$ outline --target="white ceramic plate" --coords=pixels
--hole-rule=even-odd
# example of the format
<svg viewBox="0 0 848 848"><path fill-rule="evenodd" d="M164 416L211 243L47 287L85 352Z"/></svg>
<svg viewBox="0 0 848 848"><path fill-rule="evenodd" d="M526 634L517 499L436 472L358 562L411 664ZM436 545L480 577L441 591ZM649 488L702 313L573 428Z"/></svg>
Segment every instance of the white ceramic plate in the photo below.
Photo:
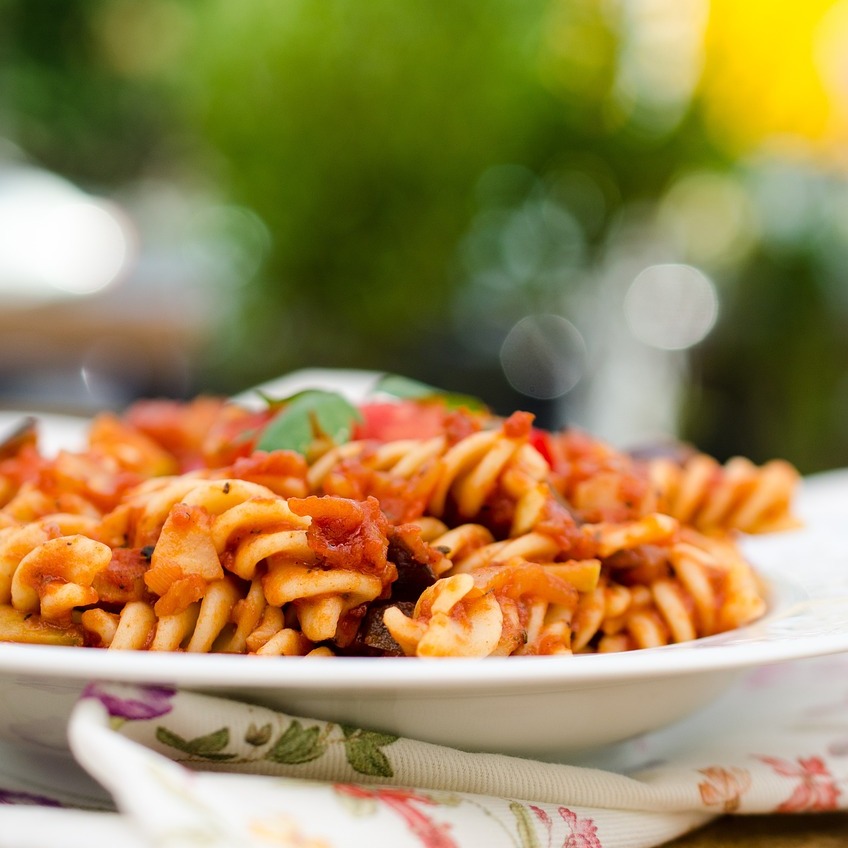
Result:
<svg viewBox="0 0 848 848"><path fill-rule="evenodd" d="M848 470L804 480L798 510L807 525L802 530L747 540L747 553L770 586L770 611L763 620L739 630L683 644L621 654L562 657L433 660L369 658L313 659L117 652L89 649L0 644L0 738L15 744L62 752L66 750L65 727L69 711L87 681L104 680L173 685L263 703L296 715L340 721L467 749L522 754L547 759L561 759L667 725L709 703L746 670L764 664L848 651ZM51 446L79 440L79 422L44 417L41 424ZM335 372L319 380L324 386L343 379ZM12 413L1 413L0 432L14 419ZM294 386L302 387L303 374L294 376ZM310 372L312 382L323 375Z"/></svg>

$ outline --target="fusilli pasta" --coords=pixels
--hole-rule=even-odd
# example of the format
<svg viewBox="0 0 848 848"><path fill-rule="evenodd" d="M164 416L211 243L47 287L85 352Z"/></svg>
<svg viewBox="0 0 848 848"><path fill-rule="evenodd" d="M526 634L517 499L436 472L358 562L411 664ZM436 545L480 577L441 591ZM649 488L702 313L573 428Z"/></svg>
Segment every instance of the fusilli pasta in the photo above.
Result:
<svg viewBox="0 0 848 848"><path fill-rule="evenodd" d="M93 420L87 450L44 457L33 439L24 437L0 453L0 640L130 650L245 653L276 656L526 656L633 650L689 640L739 627L763 615L767 605L759 579L738 548L736 535L793 527L792 497L799 475L788 463L776 460L759 467L739 457L724 464L690 449L675 457L628 454L576 430L543 433L523 411L503 419L482 408L453 408L447 398L432 397L353 407L349 437L334 440L313 415L314 440L305 450L265 443L271 427L288 409L285 399L258 413L220 399L138 402L121 417L106 413Z"/></svg>

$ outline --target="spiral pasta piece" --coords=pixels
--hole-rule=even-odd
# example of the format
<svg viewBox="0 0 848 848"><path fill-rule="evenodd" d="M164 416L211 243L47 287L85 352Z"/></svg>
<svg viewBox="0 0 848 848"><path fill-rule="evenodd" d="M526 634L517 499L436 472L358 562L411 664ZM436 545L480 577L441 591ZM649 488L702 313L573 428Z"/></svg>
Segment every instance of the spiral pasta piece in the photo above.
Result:
<svg viewBox="0 0 848 848"><path fill-rule="evenodd" d="M453 564L452 573L469 572L492 563L519 556L530 561L551 563L570 556L575 546L589 559L608 557L615 553L649 544L666 544L675 536L679 526L675 519L661 514L652 514L634 521L617 524L586 524L579 528L576 546L573 538L560 538L551 533L535 530L513 537L496 541L485 527L473 524L461 525L432 540L433 546L444 547Z"/></svg>
<svg viewBox="0 0 848 848"><path fill-rule="evenodd" d="M748 533L762 533L798 526L791 512L792 497L799 479L797 471L784 460L773 460L762 466L757 466L745 457L734 457L723 466L710 456L698 454L681 464L665 460L656 460L648 464L648 472L661 510L702 531L736 530Z"/></svg>
<svg viewBox="0 0 848 848"><path fill-rule="evenodd" d="M516 519L516 530L531 524L548 486L542 484L550 471L546 461L528 441L530 419L520 412L497 427L472 433L452 443L443 435L424 440L406 439L375 445L365 441L348 443L332 449L312 464L307 475L310 490L360 499L372 494L378 498L389 516L399 522L413 520L423 516L441 518L451 509L464 521L479 516L488 498L498 492L516 503L527 501ZM402 492L403 509L391 509L391 501Z"/></svg>
<svg viewBox="0 0 848 848"><path fill-rule="evenodd" d="M540 644L543 610L549 603L572 608L577 602L577 591L573 586L538 564L514 558L500 566L455 574L441 579L422 593L410 617L395 607L388 608L383 615L384 624L406 654L422 657L455 656L477 657L512 654L522 649L531 641L537 650Z"/></svg>
<svg viewBox="0 0 848 848"><path fill-rule="evenodd" d="M24 523L13 522L0 530L0 604L11 602L13 582L22 560L33 551L49 540L62 536L81 536L97 538L98 521L87 515L59 513L45 516L35 521ZM67 577L66 569L60 561L57 565L57 581ZM18 576L17 580L19 584L22 578Z"/></svg>
<svg viewBox="0 0 848 848"><path fill-rule="evenodd" d="M505 493L515 500L536 489L538 483L546 478L549 469L544 459L527 441L528 432L522 427L511 428L508 420L500 429L472 434L451 447L440 459L438 483L431 494L427 512L438 517L444 514L450 497L454 502L459 519L469 520L478 516L487 498L501 485Z"/></svg>
<svg viewBox="0 0 848 848"><path fill-rule="evenodd" d="M755 574L729 539L707 537L690 530L678 541L668 547L663 572L646 582L626 584L619 581L630 579L627 568L612 568L594 591L581 597L574 619L574 642L576 650L587 649L591 643L601 652L652 647L691 640L737 628L756 620L765 612L765 601Z"/></svg>
<svg viewBox="0 0 848 848"><path fill-rule="evenodd" d="M281 609L270 615L258 583L253 584L245 591L240 581L227 576L210 584L202 599L175 613L158 617L152 604L141 601L127 603L118 614L95 608L83 612L81 619L82 626L100 646L115 650L183 651L191 653L223 652L228 653L251 653L275 655L303 655L313 647L302 633L285 627Z"/></svg>
<svg viewBox="0 0 848 848"><path fill-rule="evenodd" d="M289 501L256 484L235 480L197 481L170 510L155 545L144 583L157 598L154 609L160 619L179 615L200 600L200 623L210 620L204 606L209 604L207 592L216 591L215 609L223 610L227 605L219 598L232 593L232 580L224 580L225 572L253 584L242 604L242 614L258 620L266 603L281 608L291 604L305 638L314 641L333 639L343 615L380 595L391 574L385 563L386 539L378 526L372 545L360 551L365 570L354 567L335 567L320 551L320 520L323 508L331 504L337 507L332 520L348 520L352 534L366 523L378 524L379 508L353 505L333 498L298 502L299 514L293 511ZM244 650L252 630L241 621L228 650ZM199 638L197 628L186 650L207 649L217 636ZM152 514L157 524L161 510L160 502ZM314 527L309 507L320 517ZM230 608L240 599L232 597Z"/></svg>
<svg viewBox="0 0 848 848"><path fill-rule="evenodd" d="M44 619L59 620L68 617L72 609L94 603L98 600L98 595L92 584L96 576L108 566L112 556L111 549L106 545L78 534L71 536L61 536L44 541L22 557L13 574L10 588L11 604L14 608L26 612L40 613Z"/></svg>

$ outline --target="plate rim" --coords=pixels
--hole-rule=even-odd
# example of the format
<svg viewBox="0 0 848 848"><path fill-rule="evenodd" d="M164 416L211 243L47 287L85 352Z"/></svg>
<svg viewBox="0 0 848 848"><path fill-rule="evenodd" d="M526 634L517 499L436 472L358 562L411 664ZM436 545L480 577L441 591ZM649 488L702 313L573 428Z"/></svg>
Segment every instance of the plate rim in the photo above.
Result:
<svg viewBox="0 0 848 848"><path fill-rule="evenodd" d="M758 640L755 634L794 610L801 623L816 624L817 603L828 600L809 595L800 584L776 577L772 582L781 589L784 604L748 626L683 643L619 653L551 656L465 658L305 657L267 657L218 654L156 653L0 642L0 675L44 679L117 681L233 691L241 689L343 692L408 691L418 693L425 689L476 691L487 690L508 691L534 685L554 690L590 686L608 686L649 679L745 669L798 659L848 652L848 632Z"/></svg>

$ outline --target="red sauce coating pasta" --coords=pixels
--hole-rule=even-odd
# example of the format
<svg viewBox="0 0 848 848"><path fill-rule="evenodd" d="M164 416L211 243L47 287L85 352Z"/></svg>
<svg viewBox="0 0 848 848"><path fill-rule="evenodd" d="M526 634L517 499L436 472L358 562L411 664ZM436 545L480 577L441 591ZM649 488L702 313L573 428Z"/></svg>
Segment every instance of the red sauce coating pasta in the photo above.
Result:
<svg viewBox="0 0 848 848"><path fill-rule="evenodd" d="M580 431L545 432L534 426L532 414L520 411L504 418L479 409L459 408L438 398L363 404L347 435L334 444L323 427L305 454L288 446L258 450L264 429L286 403L257 412L217 397L185 402L143 400L118 417L107 413L94 419L87 450L42 457L32 436L8 442L0 456L0 641L43 642L138 650L221 651L264 655L519 656L647 648L742 626L762 615L766 607L757 576L738 550L737 535L793 527L792 498L799 475L779 459L759 467L740 457L723 464L694 450L630 455Z"/></svg>

